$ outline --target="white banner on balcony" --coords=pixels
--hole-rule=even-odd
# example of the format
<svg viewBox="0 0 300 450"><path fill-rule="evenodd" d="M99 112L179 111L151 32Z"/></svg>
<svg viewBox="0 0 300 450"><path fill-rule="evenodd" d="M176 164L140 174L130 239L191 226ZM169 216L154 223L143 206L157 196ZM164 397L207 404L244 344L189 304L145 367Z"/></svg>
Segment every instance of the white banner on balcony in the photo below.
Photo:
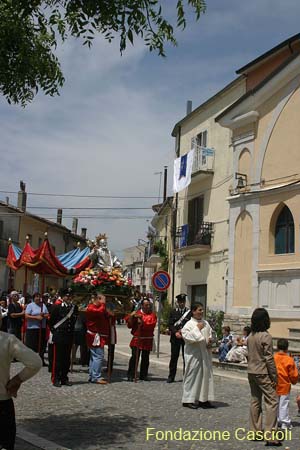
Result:
<svg viewBox="0 0 300 450"><path fill-rule="evenodd" d="M175 158L174 165L173 190L175 193L179 192L189 186L191 179L192 169L194 157L194 148L187 153L176 159Z"/></svg>

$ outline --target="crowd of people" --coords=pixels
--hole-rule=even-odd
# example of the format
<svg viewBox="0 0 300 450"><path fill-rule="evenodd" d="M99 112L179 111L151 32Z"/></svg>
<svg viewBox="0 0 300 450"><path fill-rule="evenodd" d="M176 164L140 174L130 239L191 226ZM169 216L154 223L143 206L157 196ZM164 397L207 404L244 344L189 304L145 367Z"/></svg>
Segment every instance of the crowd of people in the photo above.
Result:
<svg viewBox="0 0 300 450"><path fill-rule="evenodd" d="M14 448L15 424L13 405L11 398L16 395L21 383L38 371L41 365L46 365L44 357L47 348L49 370L53 387L72 386L69 376L70 368L79 346L81 362L89 365L89 372L87 382L102 385L108 384L113 368L114 352L117 341L116 318L105 296L100 293L91 294L90 302L81 312L72 302L72 290L64 289L54 298L46 294L35 293L31 298L21 299L17 291L12 291L7 302L4 298L0 306L0 356L5 362L0 372L0 414L6 415L12 434L0 436L1 447L10 450ZM267 439L265 433L274 431L280 426L282 430L291 428L291 420L289 414L289 397L292 384L296 384L299 379L299 370L293 358L288 355L288 342L285 338L278 341L278 352L273 356L272 338L268 331L271 322L268 313L264 308L258 308L253 313L251 320L251 327L245 327L241 338L233 338L228 327L224 327L219 352L224 360L233 361L246 358L248 365L248 377L251 394L250 425L255 440L266 440L267 445L280 446L282 442L272 435ZM178 360L182 352L184 363L182 406L192 409L204 409L215 408L213 371L211 350L214 338L213 331L208 321L204 319L204 306L200 303L194 303L190 310L186 305L186 294L180 294L176 297L178 305L171 311L168 323L171 347L171 355L167 383L175 382ZM131 354L128 365L127 378L129 382L149 379L149 367L150 355L153 345L157 317L150 299L143 295L139 300L132 303L132 312L125 317L127 327L131 330L132 338L130 342ZM9 366L14 359L23 362L25 369L12 379L9 378ZM107 345L108 350L107 355L107 366L103 368L104 358L104 350ZM265 402L264 430L262 419L262 401L263 397Z"/></svg>

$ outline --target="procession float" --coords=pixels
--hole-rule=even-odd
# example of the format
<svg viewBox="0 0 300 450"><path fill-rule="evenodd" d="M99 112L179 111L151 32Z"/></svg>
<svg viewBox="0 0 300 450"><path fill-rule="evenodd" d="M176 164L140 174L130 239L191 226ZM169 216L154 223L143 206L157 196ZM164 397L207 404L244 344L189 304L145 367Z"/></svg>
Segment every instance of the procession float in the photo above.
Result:
<svg viewBox="0 0 300 450"><path fill-rule="evenodd" d="M121 262L117 257L112 254L108 247L108 242L106 234L99 234L94 241L89 241L88 244L91 251L88 256L92 264L83 270L75 276L72 283L72 287L74 294L74 301L81 305L87 304L92 293L101 293L106 296L108 308L112 310L116 316L124 316L133 309L131 301L133 290L132 280L124 273Z"/></svg>
<svg viewBox="0 0 300 450"><path fill-rule="evenodd" d="M94 241L88 241L88 246L83 249L77 248L60 255L56 255L48 239L47 233L45 233L45 238L42 244L36 249L32 248L28 237L23 249L18 247L10 241L6 263L12 272L25 268L25 281L23 291L24 296L27 292L27 274L29 270L40 276L41 280L40 291L45 292L45 277L49 275L60 278L64 278L68 280L68 285L72 288L74 295L74 301L82 310L88 304L92 293L102 293L106 296L108 306L114 313L118 317L122 317L132 310L132 306L131 299L133 290L132 281L123 270L120 260L112 254L108 247L107 236L104 234L99 234Z"/></svg>

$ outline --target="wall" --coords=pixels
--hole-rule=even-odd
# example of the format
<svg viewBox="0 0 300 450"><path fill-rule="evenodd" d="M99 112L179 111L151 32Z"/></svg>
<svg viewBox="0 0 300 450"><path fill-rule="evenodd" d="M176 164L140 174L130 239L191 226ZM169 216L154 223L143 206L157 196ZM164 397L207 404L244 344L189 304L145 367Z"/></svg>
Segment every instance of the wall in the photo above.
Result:
<svg viewBox="0 0 300 450"><path fill-rule="evenodd" d="M214 170L213 174L203 173L193 175L191 184L187 189L179 193L177 221L177 227L188 222L188 202L191 198L204 195L204 216L203 220L214 224L214 231L211 243L211 249L204 254L200 250L197 254L196 249L191 252L185 251L183 255L177 254L177 263L175 277L175 294L182 292L191 293L192 285L207 284L207 305L214 309L225 309L228 260L228 246L229 232L228 228L229 216L229 206L226 200L232 181L232 152L230 148L231 140L231 131L222 127L215 121L215 117L223 110L239 98L245 91L245 81L239 81L236 85L221 95L214 98L211 103L207 105L183 123L181 131L181 155L190 150L192 137L205 130L208 131L207 147L214 148L215 152ZM200 261L201 269L195 269L195 261Z"/></svg>
<svg viewBox="0 0 300 450"><path fill-rule="evenodd" d="M247 212L243 211L238 218L235 227L234 263L234 281L233 304L234 307L251 307L252 303L252 297L251 293L252 287L252 279L253 243L252 245L253 237L253 224L251 215Z"/></svg>

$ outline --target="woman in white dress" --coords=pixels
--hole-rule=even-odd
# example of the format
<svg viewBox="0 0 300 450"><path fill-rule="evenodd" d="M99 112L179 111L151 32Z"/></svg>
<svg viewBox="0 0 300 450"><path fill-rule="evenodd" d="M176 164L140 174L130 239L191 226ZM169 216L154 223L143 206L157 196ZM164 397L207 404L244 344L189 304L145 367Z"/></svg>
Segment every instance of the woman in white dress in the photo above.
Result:
<svg viewBox="0 0 300 450"><path fill-rule="evenodd" d="M182 402L183 406L193 409L202 408L213 408L214 406L210 403L214 398L213 374L212 365L212 358L210 349L212 341L212 330L208 322L202 318L204 310L202 303L195 303L191 310L192 312L192 317L181 330L182 336L185 342L185 373L183 383L183 393Z"/></svg>

